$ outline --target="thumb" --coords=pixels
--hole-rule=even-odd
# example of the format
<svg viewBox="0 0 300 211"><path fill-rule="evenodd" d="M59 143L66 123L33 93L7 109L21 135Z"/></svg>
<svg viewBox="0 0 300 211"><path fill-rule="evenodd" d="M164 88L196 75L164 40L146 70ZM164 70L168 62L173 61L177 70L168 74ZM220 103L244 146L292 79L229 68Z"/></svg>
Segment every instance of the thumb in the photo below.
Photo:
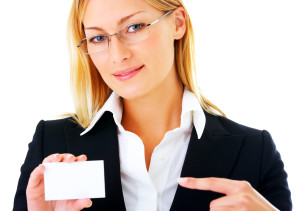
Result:
<svg viewBox="0 0 300 211"><path fill-rule="evenodd" d="M39 166L34 169L30 175L30 178L29 179L27 188L33 188L37 187L40 183L42 181L45 168L45 166L41 164Z"/></svg>
<svg viewBox="0 0 300 211"><path fill-rule="evenodd" d="M86 199L78 199L74 201L73 208L76 210L81 210L85 208L88 208L92 206L92 201L88 198L84 198Z"/></svg>

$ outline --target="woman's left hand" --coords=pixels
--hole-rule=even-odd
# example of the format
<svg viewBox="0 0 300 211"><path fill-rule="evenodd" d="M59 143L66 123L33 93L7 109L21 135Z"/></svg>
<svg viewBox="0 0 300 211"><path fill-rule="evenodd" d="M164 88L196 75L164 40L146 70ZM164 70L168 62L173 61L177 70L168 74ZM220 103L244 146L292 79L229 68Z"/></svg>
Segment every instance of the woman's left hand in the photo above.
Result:
<svg viewBox="0 0 300 211"><path fill-rule="evenodd" d="M226 196L211 201L210 206L210 211L217 211L246 210L258 210L279 211L252 187L249 182L245 181L240 181L221 178L213 178L215 177L207 178L195 178L187 177L185 178L180 178L178 181L180 185L186 188L202 190L207 190L220 193L226 194Z"/></svg>

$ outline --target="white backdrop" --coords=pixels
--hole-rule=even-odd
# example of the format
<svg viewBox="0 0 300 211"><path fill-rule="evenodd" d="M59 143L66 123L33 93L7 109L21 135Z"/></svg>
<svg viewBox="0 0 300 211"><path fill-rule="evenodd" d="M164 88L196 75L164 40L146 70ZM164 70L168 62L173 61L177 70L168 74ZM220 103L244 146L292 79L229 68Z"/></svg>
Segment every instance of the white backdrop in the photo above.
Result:
<svg viewBox="0 0 300 211"><path fill-rule="evenodd" d="M206 97L222 109L230 119L250 127L269 130L280 152L289 176L289 181L295 210L300 210L300 204L295 200L300 198L300 173L297 169L299 165L299 122L300 116L298 111L300 107L299 91L300 53L300 4L298 0L254 0L250 1L232 0L199 1L193 0L184 0L193 22L196 36L197 67L200 86ZM1 27L1 71L0 84L2 121L0 121L1 137L0 160L2 165L0 184L1 210L11 210L21 167L28 149L28 144L32 139L38 121L42 119L50 119L64 112L74 112L73 104L69 88L69 64L66 40L66 24L71 0L58 1L16 0L17 1L2 1L0 11Z"/></svg>

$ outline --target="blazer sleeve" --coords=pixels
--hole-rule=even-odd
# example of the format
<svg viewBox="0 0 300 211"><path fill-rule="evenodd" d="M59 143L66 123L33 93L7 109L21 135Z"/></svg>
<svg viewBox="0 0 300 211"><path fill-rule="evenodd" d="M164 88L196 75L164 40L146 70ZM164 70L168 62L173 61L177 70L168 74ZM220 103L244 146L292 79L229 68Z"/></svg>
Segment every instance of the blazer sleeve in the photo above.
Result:
<svg viewBox="0 0 300 211"><path fill-rule="evenodd" d="M280 153L278 152L271 136L269 132L265 130L262 131L264 142L262 159L261 168L261 184L259 188L259 192L272 204L281 211L291 211L292 209L291 193L288 186L287 177L288 176L284 169L284 165L281 159Z"/></svg>
<svg viewBox="0 0 300 211"><path fill-rule="evenodd" d="M22 166L21 167L21 172L15 196L14 201L13 211L27 211L26 189L31 172L42 162L44 158L43 147L43 136L44 124L44 120L41 120L38 124L35 131L32 142L30 142L28 146L29 148L24 162Z"/></svg>

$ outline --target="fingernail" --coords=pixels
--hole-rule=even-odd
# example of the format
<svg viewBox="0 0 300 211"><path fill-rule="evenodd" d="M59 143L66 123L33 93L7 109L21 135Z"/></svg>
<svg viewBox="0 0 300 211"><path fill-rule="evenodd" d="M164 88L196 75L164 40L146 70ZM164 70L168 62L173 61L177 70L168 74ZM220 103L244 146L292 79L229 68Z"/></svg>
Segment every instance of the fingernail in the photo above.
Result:
<svg viewBox="0 0 300 211"><path fill-rule="evenodd" d="M88 208L92 206L92 200L90 204L90 205L85 208Z"/></svg>
<svg viewBox="0 0 300 211"><path fill-rule="evenodd" d="M187 178L179 178L176 180L180 183L184 183L187 182Z"/></svg>
<svg viewBox="0 0 300 211"><path fill-rule="evenodd" d="M81 157L85 156L87 155L83 154L81 155L79 156Z"/></svg>

